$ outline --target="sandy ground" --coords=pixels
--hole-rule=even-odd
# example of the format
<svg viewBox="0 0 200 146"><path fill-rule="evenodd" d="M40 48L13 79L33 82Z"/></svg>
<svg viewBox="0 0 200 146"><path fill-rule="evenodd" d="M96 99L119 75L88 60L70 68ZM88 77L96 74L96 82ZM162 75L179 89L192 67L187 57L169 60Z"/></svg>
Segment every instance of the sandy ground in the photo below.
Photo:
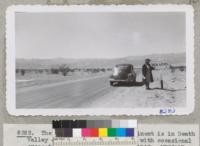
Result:
<svg viewBox="0 0 200 146"><path fill-rule="evenodd" d="M172 73L169 71L159 72L161 71L154 71L154 82L150 85L151 89L152 90L147 90L146 91L145 86L133 86L129 87L125 86L120 86L114 87L112 88L117 88L116 90L112 90L109 94L105 95L97 100L88 103L88 106L93 107L99 108L106 107L131 107L129 108L136 107L181 107L185 106L186 102L186 93L185 76L185 72L175 71L177 72ZM160 89L160 78L161 74L164 82L164 89ZM141 74L137 79L141 80Z"/></svg>
<svg viewBox="0 0 200 146"><path fill-rule="evenodd" d="M138 84L131 86L126 85L113 87L109 85L109 75L104 73L104 76L100 75L100 74L84 76L68 76L64 78L63 76L59 76L50 79L42 78L44 80L29 78L32 81L27 81L28 79L23 79L22 82L18 82L18 84L25 85L17 89L16 100L17 108L83 108L134 108L161 107L184 107L186 103L186 92L185 71L182 72L178 70L174 72L167 70L161 71L157 70L153 72L154 78L154 82L150 86L152 90L146 90L144 85L141 84L142 78L141 72L137 72L137 80ZM164 89L160 89L160 84L161 74L163 79L164 85ZM52 83L48 83L49 80Z"/></svg>

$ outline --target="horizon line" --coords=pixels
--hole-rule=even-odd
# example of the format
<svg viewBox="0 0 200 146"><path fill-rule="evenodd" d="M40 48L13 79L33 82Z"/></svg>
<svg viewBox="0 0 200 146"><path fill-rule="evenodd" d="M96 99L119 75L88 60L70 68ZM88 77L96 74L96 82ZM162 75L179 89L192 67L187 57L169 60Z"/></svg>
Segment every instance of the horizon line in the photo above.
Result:
<svg viewBox="0 0 200 146"><path fill-rule="evenodd" d="M83 60L84 59L89 59L87 60L92 59L98 59L96 60L100 59L98 60L103 59L109 60L116 59L121 59L131 57L141 57L145 56L158 55L162 55L177 54L181 54L185 53L186 55L186 51L182 52L172 53L157 53L144 55L132 56L117 57L113 58L77 58L63 57L48 58L21 58L23 57L19 58L16 57L16 59L20 59L35 60L44 60L59 59L72 59L76 60L79 59Z"/></svg>

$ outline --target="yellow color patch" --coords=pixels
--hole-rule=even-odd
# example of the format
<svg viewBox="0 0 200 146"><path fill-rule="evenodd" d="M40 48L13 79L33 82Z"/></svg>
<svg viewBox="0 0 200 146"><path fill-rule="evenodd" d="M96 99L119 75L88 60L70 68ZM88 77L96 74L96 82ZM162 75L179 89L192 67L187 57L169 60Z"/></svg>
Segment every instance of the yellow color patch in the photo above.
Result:
<svg viewBox="0 0 200 146"><path fill-rule="evenodd" d="M107 137L107 128L99 128L99 137Z"/></svg>

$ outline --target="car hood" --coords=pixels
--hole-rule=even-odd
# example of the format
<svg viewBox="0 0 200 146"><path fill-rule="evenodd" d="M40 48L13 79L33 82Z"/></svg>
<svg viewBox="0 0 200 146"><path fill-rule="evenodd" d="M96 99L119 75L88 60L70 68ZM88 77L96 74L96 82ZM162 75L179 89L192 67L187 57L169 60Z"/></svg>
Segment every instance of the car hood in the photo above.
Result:
<svg viewBox="0 0 200 146"><path fill-rule="evenodd" d="M127 79L128 77L128 73L124 72L120 72L116 74L114 74L111 76L115 79Z"/></svg>

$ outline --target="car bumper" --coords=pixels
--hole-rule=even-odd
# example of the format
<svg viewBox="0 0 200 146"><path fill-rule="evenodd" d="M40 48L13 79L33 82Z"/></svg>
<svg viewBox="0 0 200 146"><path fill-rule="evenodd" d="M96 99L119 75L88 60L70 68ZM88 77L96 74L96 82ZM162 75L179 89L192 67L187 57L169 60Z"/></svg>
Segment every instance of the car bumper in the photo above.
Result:
<svg viewBox="0 0 200 146"><path fill-rule="evenodd" d="M110 79L110 82L115 82L128 83L132 82L134 81L127 80L115 79Z"/></svg>

